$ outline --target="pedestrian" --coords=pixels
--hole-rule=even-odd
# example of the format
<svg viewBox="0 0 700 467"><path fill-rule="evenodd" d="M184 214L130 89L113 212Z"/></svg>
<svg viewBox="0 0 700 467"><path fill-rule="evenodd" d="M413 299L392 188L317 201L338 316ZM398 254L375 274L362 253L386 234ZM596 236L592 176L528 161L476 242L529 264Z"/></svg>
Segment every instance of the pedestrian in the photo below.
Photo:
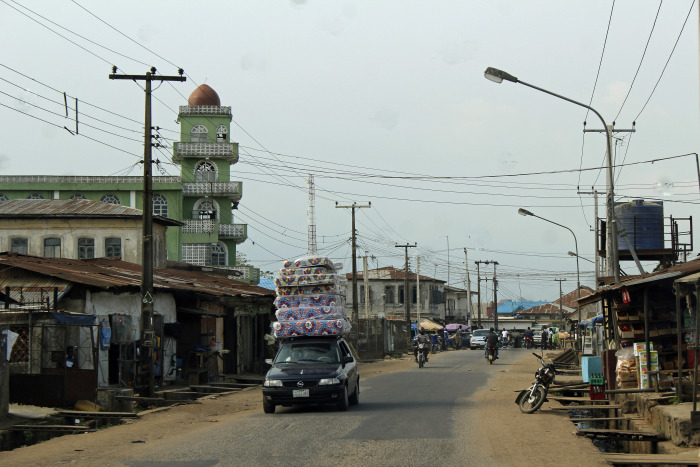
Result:
<svg viewBox="0 0 700 467"><path fill-rule="evenodd" d="M541 333L541 349L545 351L548 347L549 339L549 333L547 328L543 326Z"/></svg>
<svg viewBox="0 0 700 467"><path fill-rule="evenodd" d="M443 350L446 351L448 347L448 342L449 336L447 330L443 328Z"/></svg>
<svg viewBox="0 0 700 467"><path fill-rule="evenodd" d="M459 327L456 332L455 335L456 345L456 349L461 349L462 343L462 336L461 327Z"/></svg>
<svg viewBox="0 0 700 467"><path fill-rule="evenodd" d="M439 347L439 339L438 334L435 332L430 335L431 339L432 353L436 353Z"/></svg>

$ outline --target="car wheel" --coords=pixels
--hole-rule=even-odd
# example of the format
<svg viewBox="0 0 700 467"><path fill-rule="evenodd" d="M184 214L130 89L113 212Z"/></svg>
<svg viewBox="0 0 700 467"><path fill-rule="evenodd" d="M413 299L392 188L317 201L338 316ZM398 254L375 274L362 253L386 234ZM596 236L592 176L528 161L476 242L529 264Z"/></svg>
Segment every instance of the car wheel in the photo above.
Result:
<svg viewBox="0 0 700 467"><path fill-rule="evenodd" d="M342 393L340 394L340 398L337 404L337 410L340 411L346 411L348 408L349 404L349 400L347 386L343 386Z"/></svg>
<svg viewBox="0 0 700 467"><path fill-rule="evenodd" d="M349 398L349 404L352 405L358 405L359 403L360 388L359 383L359 378L356 384L354 392L353 393Z"/></svg>
<svg viewBox="0 0 700 467"><path fill-rule="evenodd" d="M263 400L263 407L264 413L269 414L273 414L275 411L275 405Z"/></svg>

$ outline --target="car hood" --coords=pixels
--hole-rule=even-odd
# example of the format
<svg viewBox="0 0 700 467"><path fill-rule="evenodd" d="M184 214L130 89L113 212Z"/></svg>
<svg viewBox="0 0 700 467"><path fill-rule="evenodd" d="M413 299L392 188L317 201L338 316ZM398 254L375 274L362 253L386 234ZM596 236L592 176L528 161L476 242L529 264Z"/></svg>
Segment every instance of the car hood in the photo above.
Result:
<svg viewBox="0 0 700 467"><path fill-rule="evenodd" d="M328 377L330 378L338 376L341 372L341 368L339 364L317 364L292 363L288 364L275 364L268 372L266 376L267 379L279 379L296 378L300 376L311 376Z"/></svg>

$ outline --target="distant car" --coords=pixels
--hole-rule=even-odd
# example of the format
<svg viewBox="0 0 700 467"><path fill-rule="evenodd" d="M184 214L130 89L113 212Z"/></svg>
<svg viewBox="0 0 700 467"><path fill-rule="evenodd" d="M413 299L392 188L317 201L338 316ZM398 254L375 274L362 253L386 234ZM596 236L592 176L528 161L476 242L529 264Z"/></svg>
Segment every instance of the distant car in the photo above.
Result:
<svg viewBox="0 0 700 467"><path fill-rule="evenodd" d="M470 341L470 349L475 350L473 349L479 348L484 349L486 341L486 336L491 332L487 329L479 329L474 331L473 332Z"/></svg>
<svg viewBox="0 0 700 467"><path fill-rule="evenodd" d="M533 334L533 344L538 347L541 345L541 341L542 331L540 330L535 330Z"/></svg>
<svg viewBox="0 0 700 467"><path fill-rule="evenodd" d="M301 337L283 341L274 360L269 362L272 366L265 376L262 389L263 399L263 408L265 413L274 413L276 405L286 406L332 404L342 411L347 410L348 406L358 404L360 390L357 363L351 352L348 344L343 338L331 337Z"/></svg>

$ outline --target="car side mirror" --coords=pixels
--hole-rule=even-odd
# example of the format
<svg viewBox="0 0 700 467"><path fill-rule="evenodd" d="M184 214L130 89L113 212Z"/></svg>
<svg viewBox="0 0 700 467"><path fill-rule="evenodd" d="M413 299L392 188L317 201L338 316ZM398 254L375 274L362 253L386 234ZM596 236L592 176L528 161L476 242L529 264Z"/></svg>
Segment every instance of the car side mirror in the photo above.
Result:
<svg viewBox="0 0 700 467"><path fill-rule="evenodd" d="M264 362L269 365L271 366L272 364L272 359L265 359Z"/></svg>
<svg viewBox="0 0 700 467"><path fill-rule="evenodd" d="M345 356L344 358L343 356L342 363L345 364L354 362L354 358L351 356Z"/></svg>

